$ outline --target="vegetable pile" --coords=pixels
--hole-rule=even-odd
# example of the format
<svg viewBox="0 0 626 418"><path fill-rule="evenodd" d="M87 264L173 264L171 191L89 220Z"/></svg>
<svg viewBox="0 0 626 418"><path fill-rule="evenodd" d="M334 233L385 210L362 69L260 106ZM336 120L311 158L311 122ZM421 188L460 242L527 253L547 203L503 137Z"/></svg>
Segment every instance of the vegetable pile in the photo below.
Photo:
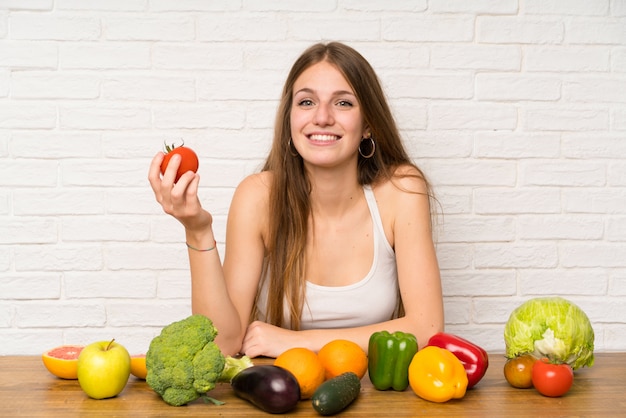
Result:
<svg viewBox="0 0 626 418"><path fill-rule="evenodd" d="M150 346L146 355L147 383L166 403L176 406L184 405L197 399L213 389L218 381L228 382L240 371L253 365L249 357L245 356L239 359L224 356L214 341L217 334L217 330L210 319L202 315L193 315L182 320L171 324L163 328L160 334L151 341Z"/></svg>
<svg viewBox="0 0 626 418"><path fill-rule="evenodd" d="M531 354L537 358L548 358L551 362L569 364L574 370L584 366L592 367L594 360L594 332L590 322L584 311L570 301L560 297L531 298L512 312L505 326L504 333L507 358L514 358L524 354Z"/></svg>

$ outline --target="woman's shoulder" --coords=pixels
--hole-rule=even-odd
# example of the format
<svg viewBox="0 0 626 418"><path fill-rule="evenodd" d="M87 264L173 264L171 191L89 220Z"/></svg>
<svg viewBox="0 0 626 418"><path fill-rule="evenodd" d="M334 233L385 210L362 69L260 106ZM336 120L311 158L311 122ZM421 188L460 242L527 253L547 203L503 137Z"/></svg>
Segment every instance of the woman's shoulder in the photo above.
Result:
<svg viewBox="0 0 626 418"><path fill-rule="evenodd" d="M235 198L244 202L247 204L256 203L261 203L269 199L269 192L271 187L272 175L266 171L256 173L246 176L239 184L236 189Z"/></svg>
<svg viewBox="0 0 626 418"><path fill-rule="evenodd" d="M392 172L390 177L381 180L372 185L372 188L376 194L384 195L385 200L393 198L406 198L412 195L428 195L430 192L429 185L423 173L416 166L409 164L404 164L395 168Z"/></svg>

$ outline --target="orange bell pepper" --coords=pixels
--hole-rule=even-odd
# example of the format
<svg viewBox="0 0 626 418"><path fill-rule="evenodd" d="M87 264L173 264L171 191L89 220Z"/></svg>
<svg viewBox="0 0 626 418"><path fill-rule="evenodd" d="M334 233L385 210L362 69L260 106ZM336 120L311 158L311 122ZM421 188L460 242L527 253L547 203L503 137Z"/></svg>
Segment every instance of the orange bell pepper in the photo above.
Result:
<svg viewBox="0 0 626 418"><path fill-rule="evenodd" d="M434 346L427 346L415 354L409 366L409 384L416 395L423 399L433 402L445 402L451 399L460 399L465 395L468 384L468 378L464 367L460 360L453 354L449 350Z"/></svg>

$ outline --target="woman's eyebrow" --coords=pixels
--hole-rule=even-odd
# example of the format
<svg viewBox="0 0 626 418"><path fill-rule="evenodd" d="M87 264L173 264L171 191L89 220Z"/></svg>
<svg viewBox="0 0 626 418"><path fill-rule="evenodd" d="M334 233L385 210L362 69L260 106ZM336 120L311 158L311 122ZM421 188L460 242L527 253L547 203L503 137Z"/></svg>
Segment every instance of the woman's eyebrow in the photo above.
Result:
<svg viewBox="0 0 626 418"><path fill-rule="evenodd" d="M351 91L343 90L339 90L332 93L332 96L337 96L346 95L357 96ZM295 95L302 93L315 94L315 90L306 87L294 92L294 96Z"/></svg>

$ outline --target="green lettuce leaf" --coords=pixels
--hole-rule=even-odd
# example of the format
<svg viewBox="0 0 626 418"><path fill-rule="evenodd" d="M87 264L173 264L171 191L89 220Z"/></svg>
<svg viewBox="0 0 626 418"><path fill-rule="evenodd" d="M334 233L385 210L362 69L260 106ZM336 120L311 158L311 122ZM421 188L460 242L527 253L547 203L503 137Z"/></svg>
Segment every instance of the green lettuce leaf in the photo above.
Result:
<svg viewBox="0 0 626 418"><path fill-rule="evenodd" d="M594 360L594 332L590 322L584 311L570 301L560 297L533 298L525 302L512 312L505 326L504 333L504 338L506 346L506 357L512 358L525 354L531 354L539 358L546 357L554 362L569 364L574 370L583 366L592 367Z"/></svg>

